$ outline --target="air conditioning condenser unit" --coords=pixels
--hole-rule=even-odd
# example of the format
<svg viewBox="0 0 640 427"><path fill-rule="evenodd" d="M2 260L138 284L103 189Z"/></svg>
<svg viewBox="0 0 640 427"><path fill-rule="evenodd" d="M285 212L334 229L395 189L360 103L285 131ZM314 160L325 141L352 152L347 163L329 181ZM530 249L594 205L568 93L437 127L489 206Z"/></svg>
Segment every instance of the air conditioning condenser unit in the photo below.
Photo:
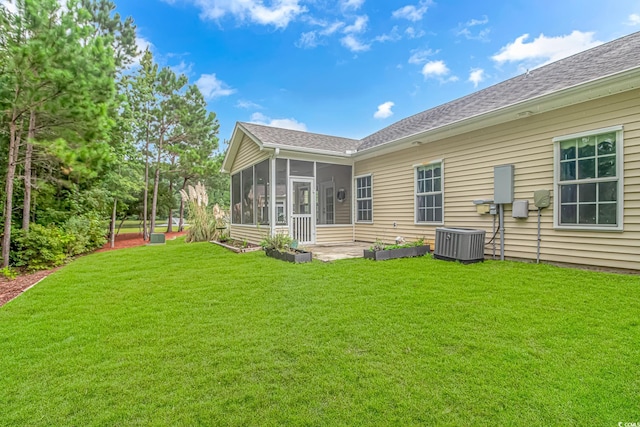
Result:
<svg viewBox="0 0 640 427"><path fill-rule="evenodd" d="M455 260L466 263L480 262L484 260L484 254L485 230L461 228L436 228L434 258L445 260Z"/></svg>

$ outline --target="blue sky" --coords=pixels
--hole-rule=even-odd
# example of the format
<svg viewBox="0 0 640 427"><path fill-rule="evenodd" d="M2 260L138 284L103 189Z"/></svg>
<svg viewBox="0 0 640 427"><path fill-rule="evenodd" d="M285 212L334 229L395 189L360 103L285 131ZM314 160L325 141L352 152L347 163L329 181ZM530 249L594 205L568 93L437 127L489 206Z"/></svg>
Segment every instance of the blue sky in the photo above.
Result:
<svg viewBox="0 0 640 427"><path fill-rule="evenodd" d="M359 139L403 118L494 84L541 65L627 34L640 30L640 1L602 1L582 0L526 1L332 0L116 0L120 14L134 17L138 27L138 43L141 47L150 46L158 62L186 75L199 85L220 122L220 140L229 139L236 121L247 121Z"/></svg>

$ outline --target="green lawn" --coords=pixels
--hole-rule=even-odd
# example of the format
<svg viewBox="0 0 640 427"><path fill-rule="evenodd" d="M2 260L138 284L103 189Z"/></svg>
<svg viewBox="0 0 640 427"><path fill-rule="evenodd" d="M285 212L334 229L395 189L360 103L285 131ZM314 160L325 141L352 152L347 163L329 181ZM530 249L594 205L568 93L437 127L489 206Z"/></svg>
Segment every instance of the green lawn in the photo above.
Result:
<svg viewBox="0 0 640 427"><path fill-rule="evenodd" d="M186 244L180 239L164 246L142 247L82 257L0 309L0 425L256 425L263 426L304 425L591 425L617 426L619 422L640 422L640 277L599 273L507 262L488 262L467 266L424 258L376 262L361 259L294 265L267 258L261 252L237 255L211 244Z"/></svg>

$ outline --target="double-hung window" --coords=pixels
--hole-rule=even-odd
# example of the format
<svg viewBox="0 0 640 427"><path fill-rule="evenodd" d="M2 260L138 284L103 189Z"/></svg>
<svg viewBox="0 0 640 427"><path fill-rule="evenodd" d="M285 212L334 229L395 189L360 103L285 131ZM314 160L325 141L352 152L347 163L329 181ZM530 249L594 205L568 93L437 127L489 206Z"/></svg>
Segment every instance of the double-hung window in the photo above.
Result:
<svg viewBox="0 0 640 427"><path fill-rule="evenodd" d="M372 175L366 175L364 176L356 177L356 220L359 222L372 222Z"/></svg>
<svg viewBox="0 0 640 427"><path fill-rule="evenodd" d="M436 161L427 165L415 167L415 219L416 223L424 223L443 224L443 184L442 161Z"/></svg>
<svg viewBox="0 0 640 427"><path fill-rule="evenodd" d="M605 230L622 230L622 202L623 198L622 167L622 126L554 138L556 154L555 175L555 227L562 228L596 229Z"/></svg>

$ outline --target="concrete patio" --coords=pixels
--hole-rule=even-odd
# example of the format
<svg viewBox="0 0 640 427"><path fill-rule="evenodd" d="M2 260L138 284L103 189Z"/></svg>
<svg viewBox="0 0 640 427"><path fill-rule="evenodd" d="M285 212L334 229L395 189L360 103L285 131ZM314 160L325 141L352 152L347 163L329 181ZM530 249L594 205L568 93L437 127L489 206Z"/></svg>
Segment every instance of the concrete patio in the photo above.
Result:
<svg viewBox="0 0 640 427"><path fill-rule="evenodd" d="M342 259L355 258L363 258L363 250L368 249L371 245L371 243L357 242L350 242L348 243L331 244L311 245L305 245L304 249L313 252L313 258L324 262L328 262Z"/></svg>

